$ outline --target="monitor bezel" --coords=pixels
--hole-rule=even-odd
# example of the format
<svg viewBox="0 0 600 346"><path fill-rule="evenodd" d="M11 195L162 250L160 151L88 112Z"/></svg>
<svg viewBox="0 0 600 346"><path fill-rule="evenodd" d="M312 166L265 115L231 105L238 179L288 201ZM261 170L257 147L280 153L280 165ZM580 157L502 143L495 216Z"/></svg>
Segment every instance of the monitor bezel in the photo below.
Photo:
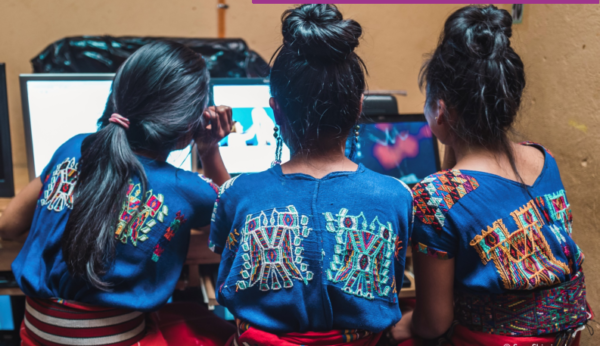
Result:
<svg viewBox="0 0 600 346"><path fill-rule="evenodd" d="M10 131L10 124L8 102L6 67L5 63L0 63L0 141L1 139L0 148L2 152L2 166L4 170L3 174L5 178L0 180L0 197L13 197L15 194L12 155L12 151Z"/></svg>
<svg viewBox="0 0 600 346"><path fill-rule="evenodd" d="M21 100L25 138L29 180L31 181L35 179L35 167L33 151L33 147L31 127L27 82L32 81L98 81L113 80L115 73L92 73L88 74L72 73L61 73L59 74L21 74L19 77L21 93Z"/></svg>
<svg viewBox="0 0 600 346"><path fill-rule="evenodd" d="M59 74L21 74L20 79L21 99L23 114L23 122L24 126L27 156L27 160L29 176L30 181L36 178L35 173L35 164L33 158L33 147L28 97L27 82L32 81L100 81L113 80L115 75L114 73L61 73ZM191 155L193 172L198 172L198 159L196 153L195 146L194 144Z"/></svg>
<svg viewBox="0 0 600 346"><path fill-rule="evenodd" d="M366 116L361 117L359 123L362 124L387 123L414 122L427 122L424 113L409 113L407 114L379 115L366 117ZM439 150L439 142L436 136L432 133L432 140L434 143L433 147L435 160L436 172L441 171L441 162ZM406 184L411 188L417 184Z"/></svg>
<svg viewBox="0 0 600 346"><path fill-rule="evenodd" d="M240 85L270 85L269 79L265 78L211 78L209 90L210 90L209 101L209 106L215 106L214 102L213 87L216 85L233 85L231 86Z"/></svg>

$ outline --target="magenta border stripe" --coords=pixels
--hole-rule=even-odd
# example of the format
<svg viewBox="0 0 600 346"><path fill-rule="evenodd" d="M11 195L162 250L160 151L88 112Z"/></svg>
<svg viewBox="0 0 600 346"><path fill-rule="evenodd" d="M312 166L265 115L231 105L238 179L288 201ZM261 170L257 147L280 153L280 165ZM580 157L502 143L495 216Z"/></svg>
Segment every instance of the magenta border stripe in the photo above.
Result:
<svg viewBox="0 0 600 346"><path fill-rule="evenodd" d="M424 1L406 0L343 0L337 1L325 0L317 1L281 0L252 0L252 4L289 4L312 3L343 4L472 4L475 2L462 0L428 0ZM598 5L600 0L576 0L572 1L568 0L502 0L498 1L494 1L493 4L513 4L517 2L523 4L594 4Z"/></svg>

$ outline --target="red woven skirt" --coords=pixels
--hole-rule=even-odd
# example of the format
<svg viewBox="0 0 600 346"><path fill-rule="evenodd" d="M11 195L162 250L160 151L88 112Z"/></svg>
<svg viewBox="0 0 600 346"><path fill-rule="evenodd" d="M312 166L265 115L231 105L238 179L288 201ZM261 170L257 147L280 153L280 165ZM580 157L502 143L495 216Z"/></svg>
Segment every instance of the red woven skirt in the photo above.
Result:
<svg viewBox="0 0 600 346"><path fill-rule="evenodd" d="M121 309L99 307L56 299L38 299L27 297L25 317L20 332L23 346L99 345L124 346L134 345L145 346L190 345L221 346L225 344L229 337L235 333L235 327L211 313L205 306L192 303L180 303L168 304L158 311L150 314Z"/></svg>
<svg viewBox="0 0 600 346"><path fill-rule="evenodd" d="M238 329L236 334L230 338L226 346L285 346L306 345L355 346L375 346L381 337L383 333L373 333L365 331L351 330L335 330L323 332L289 333L280 335L276 335L250 326L246 323L237 321Z"/></svg>

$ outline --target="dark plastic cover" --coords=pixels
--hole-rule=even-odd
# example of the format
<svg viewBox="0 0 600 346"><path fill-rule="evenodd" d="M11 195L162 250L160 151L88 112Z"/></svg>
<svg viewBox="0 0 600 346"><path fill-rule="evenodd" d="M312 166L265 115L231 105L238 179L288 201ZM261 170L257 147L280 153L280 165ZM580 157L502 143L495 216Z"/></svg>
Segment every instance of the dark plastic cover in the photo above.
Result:
<svg viewBox="0 0 600 346"><path fill-rule="evenodd" d="M227 77L231 78L248 77L266 77L269 73L269 67L265 60L253 51L249 50L245 41L241 39L174 38L166 37L123 37L101 36L80 36L65 38L52 43L31 61L35 73L113 73L134 52L143 45L158 40L170 40L184 44L204 56L208 64L211 77Z"/></svg>

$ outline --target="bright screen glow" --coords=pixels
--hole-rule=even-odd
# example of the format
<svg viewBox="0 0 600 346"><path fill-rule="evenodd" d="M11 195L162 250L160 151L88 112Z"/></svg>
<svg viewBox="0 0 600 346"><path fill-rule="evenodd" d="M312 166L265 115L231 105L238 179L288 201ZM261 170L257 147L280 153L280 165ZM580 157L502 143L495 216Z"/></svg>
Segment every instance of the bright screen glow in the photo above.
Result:
<svg viewBox="0 0 600 346"><path fill-rule="evenodd" d="M365 124L361 126L355 161L376 172L396 177L407 184L416 184L427 176L437 171L436 158L434 148L435 142L427 122L420 122L402 122ZM351 147L349 142L347 148Z"/></svg>
<svg viewBox="0 0 600 346"><path fill-rule="evenodd" d="M97 120L103 114L110 91L112 80L79 81L57 80L55 81L27 81L28 103L29 107L34 166L36 176L40 176L44 168L50 161L54 153L65 141L78 134L97 132ZM187 170L192 170L191 145L182 150L172 152L167 160L171 165Z"/></svg>
<svg viewBox="0 0 600 346"><path fill-rule="evenodd" d="M270 94L269 85L214 85L213 90L213 97L215 105L224 105L232 107L233 120L238 122L236 126L237 132L230 134L220 142L220 152L227 170L231 173L259 172L268 169L275 158L276 142L273 134L275 125L274 114L269 105ZM284 143L282 150L281 161L286 163L290 158L290 150Z"/></svg>

